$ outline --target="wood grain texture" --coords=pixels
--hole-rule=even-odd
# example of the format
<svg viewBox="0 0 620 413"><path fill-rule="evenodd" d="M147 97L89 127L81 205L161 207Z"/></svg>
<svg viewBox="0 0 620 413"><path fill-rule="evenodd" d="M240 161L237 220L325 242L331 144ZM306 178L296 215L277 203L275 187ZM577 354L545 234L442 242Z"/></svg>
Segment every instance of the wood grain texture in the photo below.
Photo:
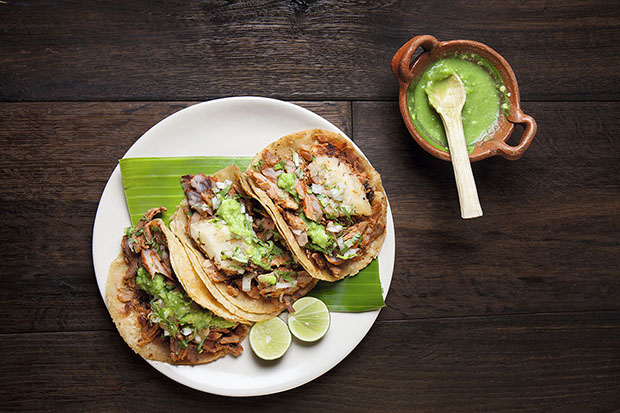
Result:
<svg viewBox="0 0 620 413"><path fill-rule="evenodd" d="M0 103L0 195L0 222L4 222L1 255L4 267L0 281L0 333L12 332L113 329L96 286L92 264L92 230L97 206L104 187L117 162L138 137L163 118L191 104L190 102L172 103L57 103ZM344 131L351 133L351 104L342 102L296 102L329 120Z"/></svg>
<svg viewBox="0 0 620 413"><path fill-rule="evenodd" d="M619 103L591 103L586 106L579 103L528 103L523 109L534 116L541 126L530 148L519 161L510 161L496 157L472 164L484 213L481 219L464 221L460 219L458 199L450 163L436 159L418 147L406 130L396 103L355 102L353 107L354 121L354 138L382 176L395 219L397 255L393 281L387 301L389 308L381 314L383 318L426 317L534 312L617 309L620 302L620 254L620 182L617 178L620 171L620 124L608 117L620 110Z"/></svg>
<svg viewBox="0 0 620 413"><path fill-rule="evenodd" d="M620 53L617 31L620 11L614 2L575 1L567 0L550 2L530 1L519 2L459 1L446 0L430 2L390 1L371 2L311 0L256 2L187 1L167 2L109 0L96 2L68 1L25 1L9 0L0 5L0 100L198 100L231 95L259 95L292 99L370 99L377 100L394 99L398 90L390 70L391 58L398 48L415 35L432 34L441 40L470 39L484 42L501 53L513 67L520 82L522 95L526 100L618 100L620 75L617 57Z"/></svg>
<svg viewBox="0 0 620 413"><path fill-rule="evenodd" d="M8 0L0 2L0 264L0 411L227 411L231 410L290 411L611 411L620 409L620 219L620 41L620 10L615 2L587 0L496 2L482 0L418 2L393 0L367 2L323 0L228 1ZM347 358L320 378L285 393L249 399L231 399L194 391L163 376L134 354L117 334L97 289L92 263L92 228L97 205L105 184L118 161L138 137L163 118L197 101L242 94L294 100L336 124L354 139L382 175L392 210L396 231L396 263L386 306L365 339ZM522 159L512 162L496 157L472 165L485 217L469 221L461 221L451 165L427 154L409 137L396 106L397 84L389 68L393 54L412 36L429 33L440 40L471 39L486 43L507 58L519 81L524 110L538 121L538 134Z"/></svg>
<svg viewBox="0 0 620 413"><path fill-rule="evenodd" d="M278 410L304 411L333 410L336 406L345 411L504 411L513 409L542 411L561 410L569 406L572 411L611 411L620 404L617 384L620 380L620 311L544 315L450 318L439 320L419 320L377 323L364 340L344 361L320 378L302 387L277 395L233 400L194 391L164 377L131 351L115 332L102 331L84 332L0 335L0 350L3 374L0 378L0 398L3 402L3 410L70 411L135 411L176 411L181 403L184 411L219 411L227 409L269 411ZM44 341L44 345L20 345L34 340Z"/></svg>
<svg viewBox="0 0 620 413"><path fill-rule="evenodd" d="M578 103L530 104L526 107L544 126L524 158L513 163L496 157L473 165L486 215L482 219L464 223L459 217L458 204L450 164L431 157L414 144L403 125L395 103L354 102L352 126L349 103L303 103L351 134L382 175L394 215L397 239L397 258L392 285L381 320L393 320L432 317L619 309L620 281L617 276L619 235L620 187L617 178L620 128L612 119L620 108L618 103L595 103L586 111ZM137 137L158 121L189 103L7 103L0 105L0 116L7 128L0 129L0 166L1 218L6 224L2 254L7 276L1 278L0 332L100 330L113 328L94 283L91 255L91 234L96 207L106 181L117 161ZM575 148L578 137L587 138L578 153ZM567 144L558 143L555 136L562 136Z"/></svg>

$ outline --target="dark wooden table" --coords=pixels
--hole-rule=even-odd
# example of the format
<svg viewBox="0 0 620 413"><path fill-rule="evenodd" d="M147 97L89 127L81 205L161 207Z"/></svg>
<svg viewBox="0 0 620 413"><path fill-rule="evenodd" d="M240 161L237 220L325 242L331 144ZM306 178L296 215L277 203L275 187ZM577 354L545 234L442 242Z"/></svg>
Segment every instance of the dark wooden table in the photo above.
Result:
<svg viewBox="0 0 620 413"><path fill-rule="evenodd" d="M0 410L95 410L202 411L206 409L335 410L501 411L511 409L573 411L607 411L620 408L620 12L617 1L524 1L511 3L487 1L371 2L305 0L237 3L225 1L30 1L0 0L0 220L2 224L0 310ZM338 125L361 147L383 177L394 216L396 235L396 263L386 307L365 339L343 362L310 384L279 394L250 399L233 399L193 391L159 374L127 347L114 328L96 286L91 254L92 228L98 201L110 173L131 144L160 119L196 102L235 95L259 95L294 101ZM492 157L473 166L485 215L479 220L461 221L450 164L431 157L411 140L397 110L397 85L389 67L393 53L412 36L430 33L440 39L476 39L496 49L510 62L520 83L524 111L536 118L540 130L527 153L517 162Z"/></svg>

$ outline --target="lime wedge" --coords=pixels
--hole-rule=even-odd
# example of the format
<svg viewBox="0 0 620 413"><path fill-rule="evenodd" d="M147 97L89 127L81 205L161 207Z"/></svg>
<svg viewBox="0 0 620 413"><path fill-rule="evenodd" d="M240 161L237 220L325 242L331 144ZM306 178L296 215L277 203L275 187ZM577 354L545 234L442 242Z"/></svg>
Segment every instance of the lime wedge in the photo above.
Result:
<svg viewBox="0 0 620 413"><path fill-rule="evenodd" d="M255 354L260 358L266 360L273 360L282 357L289 347L291 342L291 335L284 321L277 317L272 319L254 324L250 332L249 337L250 345Z"/></svg>
<svg viewBox="0 0 620 413"><path fill-rule="evenodd" d="M292 306L295 311L294 313L289 313L288 320L288 325L290 330L295 337L305 342L313 342L318 340L324 336L329 329L330 321L330 315L327 306L319 299L312 297L303 297L295 302Z"/></svg>

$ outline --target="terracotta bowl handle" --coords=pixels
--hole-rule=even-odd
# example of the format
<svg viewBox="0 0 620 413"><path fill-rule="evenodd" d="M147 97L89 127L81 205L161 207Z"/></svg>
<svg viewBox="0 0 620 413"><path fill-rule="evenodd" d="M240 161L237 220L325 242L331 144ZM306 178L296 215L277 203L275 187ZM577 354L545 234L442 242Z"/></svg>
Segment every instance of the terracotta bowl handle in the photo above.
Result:
<svg viewBox="0 0 620 413"><path fill-rule="evenodd" d="M435 37L428 35L421 35L413 38L399 49L397 53L394 56L392 62L392 70L394 74L399 80L401 83L408 84L412 79L414 74L411 70L411 59L414 53L419 47L423 48L425 52L433 49L437 46L439 42Z"/></svg>
<svg viewBox="0 0 620 413"><path fill-rule="evenodd" d="M513 123L525 123L525 128L518 146L512 146L500 140L493 141L502 156L509 160L515 160L519 159L530 145L537 131L537 125L534 119L530 116L525 114L519 109L515 110L513 109L511 114L508 118L509 121Z"/></svg>

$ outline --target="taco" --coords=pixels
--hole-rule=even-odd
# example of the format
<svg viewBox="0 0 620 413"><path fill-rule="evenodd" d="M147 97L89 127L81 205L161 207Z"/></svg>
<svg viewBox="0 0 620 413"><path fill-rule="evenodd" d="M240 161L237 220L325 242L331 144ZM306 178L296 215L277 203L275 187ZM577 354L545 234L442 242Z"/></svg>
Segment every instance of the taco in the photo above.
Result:
<svg viewBox="0 0 620 413"><path fill-rule="evenodd" d="M357 273L371 262L378 254L385 238L387 201L379 174L349 140L339 134L319 129L311 129L283 137L269 145L255 157L243 175L243 186L254 194L275 220L278 229L296 258L313 277L329 281L334 281Z"/></svg>
<svg viewBox="0 0 620 413"><path fill-rule="evenodd" d="M250 325L240 323L241 319L223 308L206 290L202 291L195 281L199 281L181 244L160 219L152 219L166 208L156 208L148 211L135 228L128 228L121 242L122 251L110 266L106 288L106 304L116 327L127 344L138 354L147 359L175 364L198 364L207 363L229 354L237 356L244 351L241 343L250 329ZM200 296L198 303L189 297L196 294ZM183 285L189 285L191 290L184 290Z"/></svg>
<svg viewBox="0 0 620 413"><path fill-rule="evenodd" d="M234 314L250 321L263 321L274 317L286 308L291 308L291 302L307 294L316 285L316 280L296 262L285 246L272 219L259 202L245 192L240 185L241 172L237 166L232 165L210 176L199 174L182 176L181 181L186 197L173 216L170 223L171 229L183 243L196 271L209 291L221 305Z"/></svg>

